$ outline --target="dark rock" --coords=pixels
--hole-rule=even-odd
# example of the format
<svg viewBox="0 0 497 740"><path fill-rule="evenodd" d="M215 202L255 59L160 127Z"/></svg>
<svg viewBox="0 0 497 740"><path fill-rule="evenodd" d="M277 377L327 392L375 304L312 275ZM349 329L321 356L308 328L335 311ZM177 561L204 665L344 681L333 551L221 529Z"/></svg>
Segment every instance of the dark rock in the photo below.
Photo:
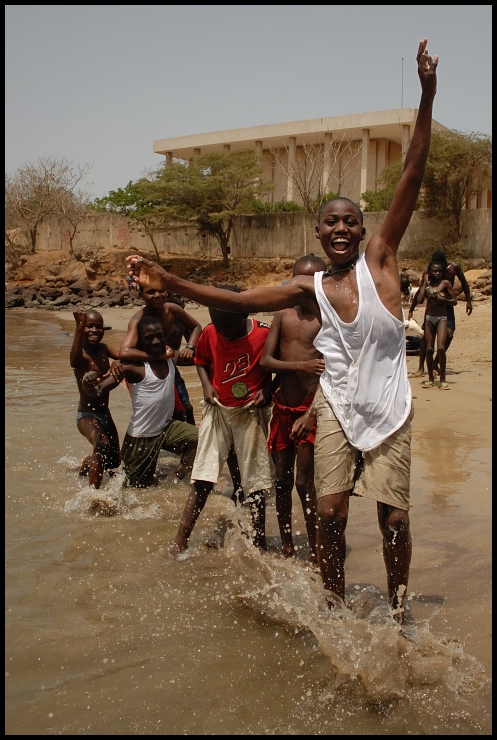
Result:
<svg viewBox="0 0 497 740"><path fill-rule="evenodd" d="M23 297L19 295L14 295L11 293L5 295L5 307L7 308L20 307L24 306L25 301Z"/></svg>
<svg viewBox="0 0 497 740"><path fill-rule="evenodd" d="M41 304L38 300L33 300L29 301L25 301L24 307L27 308L38 308L42 305Z"/></svg>
<svg viewBox="0 0 497 740"><path fill-rule="evenodd" d="M51 304L55 307L60 307L68 305L71 301L71 296L67 295L62 295L54 300Z"/></svg>
<svg viewBox="0 0 497 740"><path fill-rule="evenodd" d="M46 286L39 291L39 293L42 297L52 301L56 299L62 295L62 290Z"/></svg>
<svg viewBox="0 0 497 740"><path fill-rule="evenodd" d="M70 288L73 293L77 293L79 294L83 291L89 292L90 288L90 284L88 280L84 278L79 278L70 284Z"/></svg>
<svg viewBox="0 0 497 740"><path fill-rule="evenodd" d="M52 265L48 268L50 275L55 276L56 276L60 273L61 267L60 265L54 264L56 265Z"/></svg>
<svg viewBox="0 0 497 740"><path fill-rule="evenodd" d="M107 304L108 302L109 307L116 306L122 306L124 303L124 299L125 293L121 291L115 291L117 290L111 292L107 299Z"/></svg>

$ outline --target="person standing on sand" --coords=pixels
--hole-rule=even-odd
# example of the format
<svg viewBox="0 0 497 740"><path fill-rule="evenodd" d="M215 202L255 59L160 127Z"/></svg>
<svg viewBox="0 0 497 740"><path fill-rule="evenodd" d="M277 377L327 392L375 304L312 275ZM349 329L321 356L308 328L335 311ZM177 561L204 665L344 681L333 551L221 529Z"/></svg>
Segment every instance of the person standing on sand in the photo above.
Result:
<svg viewBox="0 0 497 740"><path fill-rule="evenodd" d="M419 299L422 303L426 296L427 300L424 335L426 346L426 358L429 380L422 383L422 388L432 388L434 384L434 353L435 337L437 344L437 364L440 377L440 390L449 390L449 386L446 381L445 375L446 367L447 313L448 305L454 306L456 302L455 296L450 281L442 279L443 267L441 263L434 261L430 263L419 291Z"/></svg>
<svg viewBox="0 0 497 740"><path fill-rule="evenodd" d="M463 289L466 300L466 313L469 317L472 313L472 299L469 285L460 264L452 261L448 262L445 253L441 250L437 250L432 253L431 262L439 262L443 265L442 280L448 280L453 288L456 276L457 277ZM445 346L446 353L452 341L456 326L454 306L447 303L447 338ZM426 355L426 342L423 336L419 351L419 365L417 371L409 373L408 378L421 377L425 377L424 366ZM408 315L408 321L412 318L414 310L417 304L421 302L419 298L419 288L412 300ZM438 367L436 359L433 368L434 372L438 372ZM426 277L427 271L422 274L421 285ZM426 317L422 325L422 329L425 329Z"/></svg>
<svg viewBox="0 0 497 740"><path fill-rule="evenodd" d="M232 312L276 311L300 305L319 319L322 327L313 344L325 359L325 369L314 402L317 418L315 453L315 474L317 497L317 555L330 606L345 598L345 535L351 491L376 501L386 569L389 599L395 619L402 623L412 550L409 520L412 396L407 376L405 331L402 311L397 258L398 247L410 221L422 183L430 146L433 102L436 93L438 56L429 56L426 38L418 44L417 63L422 92L413 134L404 162L403 171L384 221L372 235L364 253L360 254L359 246L365 237L362 210L349 199L337 197L320 208L315 234L330 262L330 271L312 276L297 276L280 286L253 289L238 294L188 282L166 272L159 265L135 255L126 257L130 276L136 284L146 286L152 281L205 305ZM361 457L365 463L359 476L355 468Z"/></svg>
<svg viewBox="0 0 497 740"><path fill-rule="evenodd" d="M313 400L320 376L326 367L321 354L313 347L313 342L321 327L318 317L299 306L277 312L272 322L261 359L261 367L280 375L280 385L274 395L268 443L276 468L276 510L282 545L282 557L292 557L295 553L292 536L292 493L294 482L302 505L309 543L309 563L317 566L316 543L316 493L314 483L314 461L315 417L311 420L310 429L306 428L302 436L293 436L293 426L307 412ZM318 270L325 271L327 266L323 259L314 255L308 255L298 259L294 265L293 275L314 275ZM296 462L296 477L293 471Z"/></svg>
<svg viewBox="0 0 497 740"><path fill-rule="evenodd" d="M103 317L98 311L92 310L86 312L79 307L73 313L76 323L74 338L70 353L70 363L75 375L80 395L76 419L79 432L88 439L93 448L93 453L84 458L79 471L80 476L89 476L89 484L99 490L104 471L119 467L120 463L119 442L118 433L109 410L109 390L97 399L88 395L82 383L84 374L92 370L100 380L110 375L114 382L113 388L123 379L123 373L118 351L102 342L104 331ZM115 359L111 366L109 358Z"/></svg>

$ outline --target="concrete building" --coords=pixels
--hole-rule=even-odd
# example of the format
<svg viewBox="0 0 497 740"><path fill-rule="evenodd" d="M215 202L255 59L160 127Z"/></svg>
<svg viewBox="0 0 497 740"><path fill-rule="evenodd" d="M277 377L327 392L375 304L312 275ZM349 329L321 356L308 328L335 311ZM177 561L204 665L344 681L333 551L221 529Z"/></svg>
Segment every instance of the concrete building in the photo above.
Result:
<svg viewBox="0 0 497 740"><path fill-rule="evenodd" d="M377 178L385 166L400 160L405 156L416 121L417 109L404 108L392 110L329 117L277 124L273 124L156 140L153 150L171 160L175 158L186 160L204 153L215 151L237 151L248 149L258 152L267 178L276 186L270 196L273 201L292 200L302 204L302 190L314 197L319 192L334 192L359 202L361 194L368 189L375 189ZM433 129L442 131L447 129L433 120Z"/></svg>
<svg viewBox="0 0 497 740"><path fill-rule="evenodd" d="M259 155L267 179L273 182L274 188L269 198L274 202L286 200L302 203L304 192L314 198L318 193L333 192L359 202L363 192L376 189L377 178L386 166L404 158L412 135L418 110L410 108L329 117L227 130L156 140L153 146L154 152L170 159L188 160L203 153L215 151L240 151L246 149L255 150ZM468 199L467 208L491 208L491 174L483 173L477 194ZM446 127L433 119L432 130L445 131Z"/></svg>

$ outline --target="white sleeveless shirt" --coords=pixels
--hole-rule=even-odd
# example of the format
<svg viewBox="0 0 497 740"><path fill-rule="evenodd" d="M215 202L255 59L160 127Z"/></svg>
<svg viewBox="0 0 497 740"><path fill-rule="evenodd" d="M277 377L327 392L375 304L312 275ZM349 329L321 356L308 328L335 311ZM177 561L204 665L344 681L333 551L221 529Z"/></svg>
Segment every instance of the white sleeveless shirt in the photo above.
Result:
<svg viewBox="0 0 497 740"><path fill-rule="evenodd" d="M321 388L351 445L364 452L374 449L404 424L410 412L412 396L411 389L407 376L405 331L404 322L394 317L382 303L379 297L363 253L355 264L359 303L356 319L350 323L343 322L325 296L322 286L323 271L314 274L315 295L321 312L322 327L314 341L314 346L322 353L325 360L325 369L320 379Z"/></svg>
<svg viewBox="0 0 497 740"><path fill-rule="evenodd" d="M169 373L165 379L159 379L153 372L148 362L144 362L145 376L143 380L137 383L128 383L132 404L133 413L127 431L128 435L134 437L153 437L159 435L172 418L175 403L174 390L175 368L172 361L168 359Z"/></svg>

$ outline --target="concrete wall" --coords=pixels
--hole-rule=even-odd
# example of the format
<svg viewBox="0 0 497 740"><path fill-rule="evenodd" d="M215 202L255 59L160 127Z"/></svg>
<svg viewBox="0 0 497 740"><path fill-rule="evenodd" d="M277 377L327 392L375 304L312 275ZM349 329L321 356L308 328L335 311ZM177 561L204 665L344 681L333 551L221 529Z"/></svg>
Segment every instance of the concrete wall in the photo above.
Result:
<svg viewBox="0 0 497 740"><path fill-rule="evenodd" d="M236 217L231 240L231 256L235 259L260 258L297 258L303 254L314 253L319 254L320 246L314 235L316 222L312 215L290 212L242 216ZM133 224L120 217L99 214L89 217L80 224L74 242L75 251L92 250L98 247L113 247L122 249L129 253L135 250L154 252L150 238L132 229ZM185 256L206 259L220 259L220 251L216 240L209 236L200 237L194 228L188 227L154 235L160 255L164 258ZM492 208L463 211L463 251L467 257L483 257L491 262L492 257ZM413 258L427 252L426 239L435 237L441 233L441 224L435 220L427 218L423 212L415 212L400 245L399 258ZM38 230L38 251L69 249L68 233L63 221L52 218L43 223ZM385 218L385 212L363 214L366 233L365 246L368 239Z"/></svg>

